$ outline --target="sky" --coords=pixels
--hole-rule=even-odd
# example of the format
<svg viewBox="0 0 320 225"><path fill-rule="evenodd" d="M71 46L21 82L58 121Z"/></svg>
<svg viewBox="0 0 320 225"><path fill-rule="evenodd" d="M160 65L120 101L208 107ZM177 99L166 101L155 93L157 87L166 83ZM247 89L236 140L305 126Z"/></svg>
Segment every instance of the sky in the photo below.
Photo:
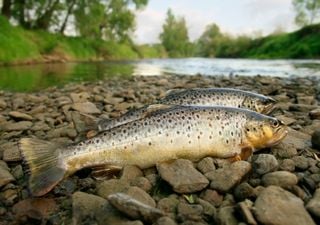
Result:
<svg viewBox="0 0 320 225"><path fill-rule="evenodd" d="M290 31L297 29L294 23L295 12L292 6L292 0L149 0L148 4L144 9L137 12L136 17L137 26L134 35L135 41L140 44L147 43L159 43L158 37L162 30L162 26L165 20L167 11L170 7L174 14L185 18L189 32L189 36L192 41L198 38L203 32L208 24L215 23L219 26L222 31L234 35L238 35L245 34L254 36L259 34L263 35L267 35L277 30Z"/></svg>

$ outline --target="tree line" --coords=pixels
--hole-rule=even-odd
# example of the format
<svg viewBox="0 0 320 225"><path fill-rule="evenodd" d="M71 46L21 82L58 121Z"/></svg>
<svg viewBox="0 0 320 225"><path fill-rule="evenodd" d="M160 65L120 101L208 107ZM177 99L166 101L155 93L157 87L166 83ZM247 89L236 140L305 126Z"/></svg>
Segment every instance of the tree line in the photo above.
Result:
<svg viewBox="0 0 320 225"><path fill-rule="evenodd" d="M1 14L13 23L21 26L26 29L48 31L65 35L67 27L76 32L76 35L91 39L130 43L131 46L136 47L131 39L135 26L135 11L143 8L148 4L148 0L2 0ZM214 23L208 25L203 33L196 41L192 42L189 39L187 26L185 18L174 15L173 11L169 9L159 37L161 44L169 57L186 57L191 56L214 57L240 57L244 50L252 46L253 38L245 35L235 37L221 31L218 25ZM319 21L320 13L320 0L291 0L296 12L295 22L300 26L305 26ZM155 47L159 48L159 44Z"/></svg>

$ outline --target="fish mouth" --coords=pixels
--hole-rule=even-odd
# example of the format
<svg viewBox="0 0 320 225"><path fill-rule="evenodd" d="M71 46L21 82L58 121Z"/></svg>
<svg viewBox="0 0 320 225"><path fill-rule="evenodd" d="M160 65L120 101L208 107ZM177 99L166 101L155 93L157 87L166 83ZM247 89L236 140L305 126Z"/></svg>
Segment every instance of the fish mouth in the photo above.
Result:
<svg viewBox="0 0 320 225"><path fill-rule="evenodd" d="M274 133L273 137L266 143L266 147L270 147L276 145L280 142L287 136L288 132L288 130L286 126L282 126L278 128Z"/></svg>

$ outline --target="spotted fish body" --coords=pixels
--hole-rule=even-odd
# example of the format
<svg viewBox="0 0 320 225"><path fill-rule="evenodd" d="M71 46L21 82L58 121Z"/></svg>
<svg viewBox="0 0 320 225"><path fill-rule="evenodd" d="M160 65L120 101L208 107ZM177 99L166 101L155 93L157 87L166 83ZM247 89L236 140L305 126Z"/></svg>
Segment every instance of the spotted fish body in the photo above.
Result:
<svg viewBox="0 0 320 225"><path fill-rule="evenodd" d="M31 176L29 184L31 190L34 195L41 195L47 192L63 178L82 168L105 164L120 167L127 165L136 165L142 168L150 167L159 162L180 158L195 160L208 156L223 158L233 157L240 154L243 148L259 149L275 143L283 138L285 132L277 119L244 109L225 107L208 107L174 106L169 108L155 111L142 118L113 128L103 132L93 138L65 148L58 147L52 154L53 146L45 142L32 139L21 139L20 148L27 162L31 168ZM48 170L48 164L53 163L54 173L48 182L42 183L38 180L47 180L50 172L43 173L42 169ZM279 129L275 130L269 126L274 123L278 123ZM41 149L42 156L38 154L37 149ZM42 152L49 151L47 156ZM52 162L47 158L52 157ZM255 133L259 131L259 136ZM50 182L55 177L54 181Z"/></svg>
<svg viewBox="0 0 320 225"><path fill-rule="evenodd" d="M197 106L225 106L241 108L252 110L261 113L268 114L271 110L275 102L272 98L262 95L247 91L237 89L225 88L194 88L196 89L176 90L172 91L167 95L163 98L159 100L156 104L169 105ZM139 109L129 111L125 114L117 118L111 120L107 119L103 119L98 122L98 130L101 131L107 130L112 128L126 123L132 121L142 118L150 109L152 106L146 106Z"/></svg>

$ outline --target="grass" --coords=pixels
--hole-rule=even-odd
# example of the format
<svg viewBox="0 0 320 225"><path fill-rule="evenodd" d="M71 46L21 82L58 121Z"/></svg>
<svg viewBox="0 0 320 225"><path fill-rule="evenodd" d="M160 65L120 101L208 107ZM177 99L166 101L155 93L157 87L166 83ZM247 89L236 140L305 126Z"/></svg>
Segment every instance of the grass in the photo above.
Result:
<svg viewBox="0 0 320 225"><path fill-rule="evenodd" d="M241 55L245 57L256 58L291 58L295 59L316 58L320 58L320 24L316 24L311 26L305 27L297 31L290 33L285 34L275 35L268 36L264 38L253 40L249 47L246 51L242 51Z"/></svg>
<svg viewBox="0 0 320 225"><path fill-rule="evenodd" d="M135 59L139 57L138 53L135 51L133 46L127 43L118 43L111 41L96 40L79 37L68 37L58 34L53 34L42 31L33 31L25 30L20 27L10 25L6 19L0 16L0 64L13 64L25 62L40 62L44 61L44 56L49 56L71 61L76 60L85 60L83 61L102 59Z"/></svg>

